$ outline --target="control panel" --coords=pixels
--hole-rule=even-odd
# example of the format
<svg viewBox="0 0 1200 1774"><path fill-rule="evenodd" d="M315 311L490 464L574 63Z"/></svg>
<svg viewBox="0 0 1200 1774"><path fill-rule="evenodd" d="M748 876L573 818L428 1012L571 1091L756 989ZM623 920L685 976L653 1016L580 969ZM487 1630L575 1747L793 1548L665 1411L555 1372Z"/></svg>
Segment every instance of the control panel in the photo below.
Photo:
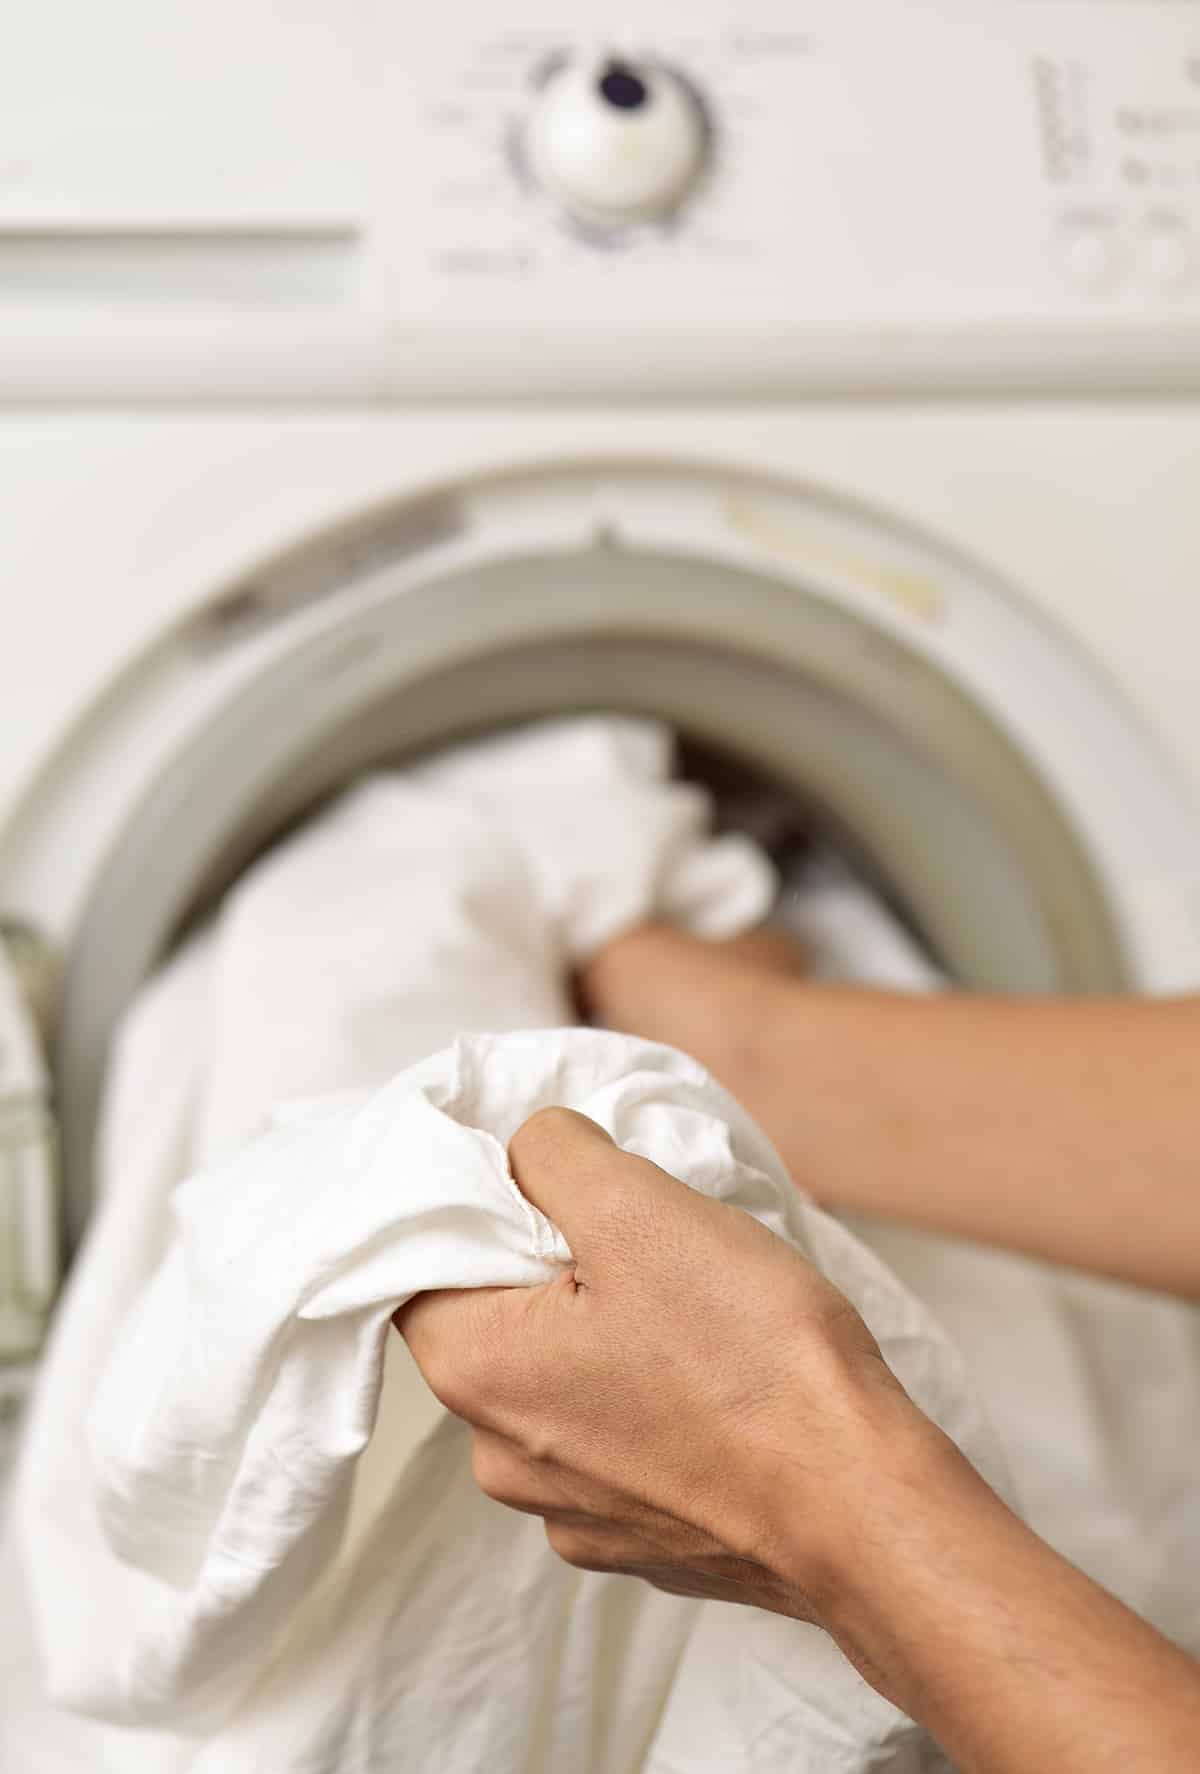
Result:
<svg viewBox="0 0 1200 1774"><path fill-rule="evenodd" d="M1114 388L1200 388L1200 6L1189 0L806 0L618 0L588 9L532 0L499 14L483 0L450 0L416 11L395 1L210 0L204 8L165 9L147 0L80 9L74 0L42 0L10 35L0 67L0 399L396 399Z"/></svg>

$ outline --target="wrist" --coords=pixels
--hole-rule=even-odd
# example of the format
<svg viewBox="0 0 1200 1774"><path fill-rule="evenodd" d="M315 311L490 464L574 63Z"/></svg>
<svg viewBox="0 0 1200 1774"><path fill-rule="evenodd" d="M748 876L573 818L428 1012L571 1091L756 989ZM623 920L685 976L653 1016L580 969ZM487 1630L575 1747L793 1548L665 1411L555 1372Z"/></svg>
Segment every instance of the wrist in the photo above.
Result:
<svg viewBox="0 0 1200 1774"><path fill-rule="evenodd" d="M741 1514L736 1524L722 1523L726 1539L772 1573L793 1614L822 1625L836 1637L859 1629L875 1607L874 1581L888 1582L898 1540L911 1540L913 1525L961 1466L975 1477L964 1457L903 1391L878 1353L834 1347L814 1350L810 1344L787 1392L800 1408L779 1407L745 1435L736 1454L735 1483L725 1491Z"/></svg>
<svg viewBox="0 0 1200 1774"><path fill-rule="evenodd" d="M849 1486L838 1504L840 1527L814 1614L868 1683L930 1731L956 1766L1025 1769L1031 1742L1042 1744L1041 1767L1092 1769L1098 1743L1114 1768L1191 1769L1200 1721L1200 1689L1194 1663L1040 1540L1005 1505L946 1436L912 1408L913 1415L898 1424L872 1486Z"/></svg>
<svg viewBox="0 0 1200 1774"><path fill-rule="evenodd" d="M967 1650L949 1621L951 1595L969 1618L978 1574L1004 1564L1013 1537L1029 1535L952 1441L905 1397L905 1409L878 1423L875 1442L841 1485L828 1522L815 1618L869 1683L911 1715L928 1723L937 1706L936 1687L957 1653Z"/></svg>

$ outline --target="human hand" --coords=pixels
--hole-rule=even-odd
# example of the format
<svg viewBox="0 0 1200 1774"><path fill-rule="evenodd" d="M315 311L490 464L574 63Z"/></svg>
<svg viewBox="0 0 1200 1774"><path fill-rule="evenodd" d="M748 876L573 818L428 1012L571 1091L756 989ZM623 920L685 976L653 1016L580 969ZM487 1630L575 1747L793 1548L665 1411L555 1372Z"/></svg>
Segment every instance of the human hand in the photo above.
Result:
<svg viewBox="0 0 1200 1774"><path fill-rule="evenodd" d="M721 1033L727 1047L752 1045L762 1018L763 997L781 982L793 983L806 975L808 957L801 943L779 927L765 925L735 938L715 941L696 937L665 923L645 923L607 943L581 970L578 983L585 1010L604 1024L676 1046L700 1056L699 1047Z"/></svg>
<svg viewBox="0 0 1200 1774"><path fill-rule="evenodd" d="M639 1575L669 1592L738 1601L820 1622L845 1552L856 1541L851 1519L860 1499L876 1496L880 1468L915 1426L930 1427L898 1386L868 1329L846 1299L786 1243L739 1209L701 1196L644 1159L621 1151L598 1125L565 1109L532 1116L510 1143L512 1171L524 1193L562 1229L573 1251L574 1268L546 1286L417 1295L395 1318L434 1393L474 1428L474 1472L483 1491L515 1509L543 1516L552 1548L577 1567Z"/></svg>
<svg viewBox="0 0 1200 1774"><path fill-rule="evenodd" d="M1195 1664L1035 1538L903 1392L852 1305L784 1242L743 1211L696 1194L647 1161L623 1152L588 1119L558 1108L531 1117L509 1145L513 1172L524 1192L561 1227L575 1265L547 1286L419 1294L395 1318L436 1396L474 1427L474 1471L484 1491L512 1507L544 1517L551 1546L576 1567L640 1576L673 1593L745 1603L823 1625L870 1683L931 1730L956 1765L985 1774L1024 1774L1033 1742L1060 1774L1106 1767L1183 1773L1194 1768L1200 1701Z"/></svg>
<svg viewBox="0 0 1200 1774"><path fill-rule="evenodd" d="M601 1024L676 1047L693 1056L746 1107L788 1158L787 1136L795 1095L795 1064L781 1035L807 970L807 955L800 942L781 929L767 925L733 939L714 941L695 937L666 924L644 924L606 944L579 973L578 988L582 1010Z"/></svg>

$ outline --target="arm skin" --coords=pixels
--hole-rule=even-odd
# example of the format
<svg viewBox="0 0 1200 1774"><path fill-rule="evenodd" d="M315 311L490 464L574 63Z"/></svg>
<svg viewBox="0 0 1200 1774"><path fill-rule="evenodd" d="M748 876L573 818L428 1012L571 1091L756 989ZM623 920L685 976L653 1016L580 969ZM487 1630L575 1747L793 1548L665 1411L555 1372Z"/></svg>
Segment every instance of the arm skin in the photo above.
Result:
<svg viewBox="0 0 1200 1774"><path fill-rule="evenodd" d="M1200 1298L1200 1000L1065 1000L942 995L930 997L806 983L797 946L775 932L724 943L704 943L663 927L648 926L608 946L591 965L582 980L584 1001L599 1020L692 1052L759 1119L798 1182L827 1206L880 1215L1069 1264L1191 1298Z"/></svg>
<svg viewBox="0 0 1200 1774"><path fill-rule="evenodd" d="M918 1431L906 1463L892 1450L885 1472L886 1514L875 1495L863 1500L849 1526L859 1551L822 1621L866 1679L930 1730L963 1774L1016 1774L1040 1768L1063 1774L1169 1774L1196 1766L1200 1741L1200 1666L1038 1540L990 1491L956 1450Z"/></svg>
<svg viewBox="0 0 1200 1774"><path fill-rule="evenodd" d="M867 1680L930 1730L965 1774L1195 1774L1200 1755L1200 1667L1036 1539L903 1393L858 1314L798 1253L746 1214L694 1193L644 1159L620 1151L594 1123L563 1109L540 1112L514 1136L509 1156L519 1187L565 1231L575 1268L545 1287L418 1295L396 1320L435 1394L474 1428L474 1474L487 1495L544 1519L552 1548L576 1567L637 1575L670 1592L741 1602L817 1623L831 1633Z"/></svg>

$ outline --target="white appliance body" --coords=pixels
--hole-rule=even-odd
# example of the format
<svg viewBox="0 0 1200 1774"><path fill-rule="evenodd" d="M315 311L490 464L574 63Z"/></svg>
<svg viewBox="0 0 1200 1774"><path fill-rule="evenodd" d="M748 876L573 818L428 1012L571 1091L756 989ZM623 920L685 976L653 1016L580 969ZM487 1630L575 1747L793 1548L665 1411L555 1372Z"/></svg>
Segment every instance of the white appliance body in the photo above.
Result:
<svg viewBox="0 0 1200 1774"><path fill-rule="evenodd" d="M935 752L964 708L962 782L985 789L988 734L1012 753L994 785L1037 873L1043 802L1057 808L1046 942L1072 951L1072 874L1088 878L1117 962L1015 974L1011 982L1185 990L1200 986L1200 539L1200 8L1173 0L924 0L902 7L790 0L745 9L725 0L569 9L529 0L500 23L482 0L447 0L419 21L399 5L217 0L202 9L48 0L8 35L0 82L0 917L37 930L65 967L57 1102L84 1106L66 1149L82 1175L105 1026L210 875L220 839L247 835L219 798L269 799L289 769L279 723L316 734L383 659L411 689L424 669L516 635L567 644L583 630L543 602L555 574L578 578L590 636L620 624L804 672L826 615L862 633L840 656L861 716ZM0 1084L0 1185L24 1193L26 1312L0 1324L12 1352L30 1347L52 1292L43 1080L31 1048L10 1040ZM911 779L887 829L915 911L954 948L954 834ZM658 81L683 121L637 166L639 90ZM86 1179L69 1197L73 1233L87 1216ZM1000 965L969 963L961 975L1003 985ZM277 724L246 724L255 696ZM474 573L498 595L463 597ZM595 112L609 80L615 116Z"/></svg>

